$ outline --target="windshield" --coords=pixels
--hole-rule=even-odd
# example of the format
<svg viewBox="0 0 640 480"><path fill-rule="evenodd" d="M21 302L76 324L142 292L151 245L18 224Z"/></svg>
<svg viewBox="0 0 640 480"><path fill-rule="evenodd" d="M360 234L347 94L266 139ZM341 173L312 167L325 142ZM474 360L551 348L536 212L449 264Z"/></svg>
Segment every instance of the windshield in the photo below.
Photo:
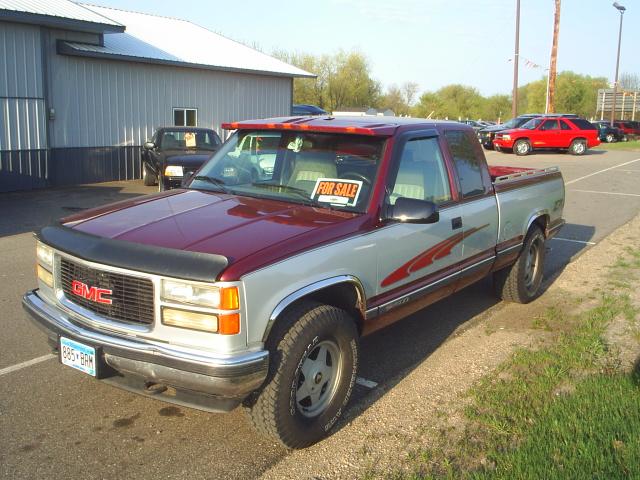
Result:
<svg viewBox="0 0 640 480"><path fill-rule="evenodd" d="M332 134L305 132L287 132L238 130L201 169L191 182L189 188L219 191L229 193L363 213L366 209L382 157L385 138L343 134Z"/></svg>
<svg viewBox="0 0 640 480"><path fill-rule="evenodd" d="M532 130L536 128L541 124L544 119L540 118L534 118L521 125L519 128Z"/></svg>
<svg viewBox="0 0 640 480"><path fill-rule="evenodd" d="M202 131L174 130L164 130L160 142L160 148L164 150L171 149L178 149L182 150L189 149L215 150L220 143L219 138L214 132Z"/></svg>

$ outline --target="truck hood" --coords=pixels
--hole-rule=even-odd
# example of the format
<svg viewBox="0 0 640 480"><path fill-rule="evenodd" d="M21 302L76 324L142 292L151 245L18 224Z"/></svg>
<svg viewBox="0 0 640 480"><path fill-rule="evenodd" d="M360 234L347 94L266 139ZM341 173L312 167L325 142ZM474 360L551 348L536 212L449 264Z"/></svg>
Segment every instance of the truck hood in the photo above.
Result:
<svg viewBox="0 0 640 480"><path fill-rule="evenodd" d="M357 214L293 204L284 202L193 190L173 190L166 192L86 211L63 220L63 225L78 231L101 237L140 244L186 251L221 255L227 258L229 266L244 261L240 274L236 268L236 276L294 253L356 232L361 229L365 216Z"/></svg>

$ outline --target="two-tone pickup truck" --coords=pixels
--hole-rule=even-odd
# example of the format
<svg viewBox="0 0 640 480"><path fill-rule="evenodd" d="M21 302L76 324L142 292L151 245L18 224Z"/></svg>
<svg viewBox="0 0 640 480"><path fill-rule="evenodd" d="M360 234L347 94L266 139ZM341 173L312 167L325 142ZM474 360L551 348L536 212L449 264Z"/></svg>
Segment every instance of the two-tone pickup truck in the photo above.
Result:
<svg viewBox="0 0 640 480"><path fill-rule="evenodd" d="M228 411L243 404L257 429L289 447L302 448L321 439L339 419L351 395L359 362L359 338L390 324L493 273L497 294L506 300L526 303L540 295L546 242L563 225L564 185L558 169L489 168L472 128L458 123L399 118L288 117L224 125L236 131L185 188L151 195L82 212L41 230L37 237L37 289L24 294L23 305L39 326L45 330L62 363L107 382L150 397L210 411ZM256 179L252 161L238 150L247 136L269 138L274 154L273 165Z"/></svg>

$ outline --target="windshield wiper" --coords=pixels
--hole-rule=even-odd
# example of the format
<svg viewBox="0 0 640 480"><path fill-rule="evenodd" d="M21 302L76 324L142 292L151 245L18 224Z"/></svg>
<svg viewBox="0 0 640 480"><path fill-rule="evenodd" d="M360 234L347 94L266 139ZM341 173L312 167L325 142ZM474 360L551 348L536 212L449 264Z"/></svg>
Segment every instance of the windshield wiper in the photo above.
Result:
<svg viewBox="0 0 640 480"><path fill-rule="evenodd" d="M303 189L287 185L283 185L266 183L252 183L252 187L253 186L265 189L272 189L269 187L274 187L277 189L296 194L300 199L305 200L300 203L304 204L302 205L324 208L331 210L341 210L332 205L319 202L309 197L309 192Z"/></svg>
<svg viewBox="0 0 640 480"><path fill-rule="evenodd" d="M193 176L193 180L206 181L204 182L210 183L218 187L222 192L226 193L231 194L232 192L226 185L224 181L220 179L215 177L211 177L203 175L198 175L194 177Z"/></svg>

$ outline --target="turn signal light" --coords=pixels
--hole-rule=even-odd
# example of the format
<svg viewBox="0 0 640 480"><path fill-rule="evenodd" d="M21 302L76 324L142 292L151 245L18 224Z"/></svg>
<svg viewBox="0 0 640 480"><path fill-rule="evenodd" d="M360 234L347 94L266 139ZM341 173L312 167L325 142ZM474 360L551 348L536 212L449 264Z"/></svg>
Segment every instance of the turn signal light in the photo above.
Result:
<svg viewBox="0 0 640 480"><path fill-rule="evenodd" d="M41 281L46 285L51 288L53 288L53 277L52 273L40 265L38 264L36 268L37 272L37 276L40 281Z"/></svg>

